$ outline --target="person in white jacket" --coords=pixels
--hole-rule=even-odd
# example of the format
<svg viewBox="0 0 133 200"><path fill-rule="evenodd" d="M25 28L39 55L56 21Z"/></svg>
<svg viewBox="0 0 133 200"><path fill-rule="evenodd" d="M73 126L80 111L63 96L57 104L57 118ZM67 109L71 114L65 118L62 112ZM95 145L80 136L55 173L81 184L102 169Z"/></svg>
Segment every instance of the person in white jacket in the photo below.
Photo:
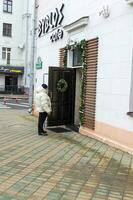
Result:
<svg viewBox="0 0 133 200"><path fill-rule="evenodd" d="M47 93L48 93L47 88L49 87L45 84L42 84L41 88L40 88L36 90L36 94L35 99L36 109L39 113L38 122L38 135L48 136L47 135L47 130L46 132L43 128L48 114L49 115L51 112L51 102L50 98Z"/></svg>

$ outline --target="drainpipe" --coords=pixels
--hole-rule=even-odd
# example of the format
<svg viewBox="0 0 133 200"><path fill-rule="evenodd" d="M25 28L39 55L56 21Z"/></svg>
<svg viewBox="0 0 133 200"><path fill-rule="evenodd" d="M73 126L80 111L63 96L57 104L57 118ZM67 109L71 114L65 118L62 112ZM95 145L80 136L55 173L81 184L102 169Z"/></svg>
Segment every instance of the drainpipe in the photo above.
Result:
<svg viewBox="0 0 133 200"><path fill-rule="evenodd" d="M29 0L27 0L26 3L26 14L24 14L24 17L26 17L26 35L25 50L25 72L24 76L25 74L24 79L24 85L26 88L27 84L27 77L28 79L27 74L28 63L29 49L29 21L30 17L29 8Z"/></svg>
<svg viewBox="0 0 133 200"><path fill-rule="evenodd" d="M36 36L36 32L37 16L37 9L38 7L37 0L34 0L34 9L33 18L32 31L32 35L31 50L31 56L30 60L31 58L30 67L30 77L29 75L30 80L29 91L29 104L30 108L29 109L29 113L31 113L33 109L33 105L34 89L34 72L35 56L35 48L36 44L35 40Z"/></svg>

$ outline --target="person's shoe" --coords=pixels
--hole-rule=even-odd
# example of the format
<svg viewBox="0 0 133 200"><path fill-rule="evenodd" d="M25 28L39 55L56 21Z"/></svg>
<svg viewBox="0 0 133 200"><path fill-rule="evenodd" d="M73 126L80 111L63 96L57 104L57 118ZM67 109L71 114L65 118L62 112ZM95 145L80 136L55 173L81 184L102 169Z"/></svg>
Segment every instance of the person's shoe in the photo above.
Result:
<svg viewBox="0 0 133 200"><path fill-rule="evenodd" d="M44 134L39 132L38 135L42 135Z"/></svg>
<svg viewBox="0 0 133 200"><path fill-rule="evenodd" d="M43 136L48 136L48 134L47 133L43 133Z"/></svg>
<svg viewBox="0 0 133 200"><path fill-rule="evenodd" d="M39 132L38 135L44 135L44 133L43 132Z"/></svg>
<svg viewBox="0 0 133 200"><path fill-rule="evenodd" d="M49 134L42 132L40 133L38 133L38 135L47 136Z"/></svg>
<svg viewBox="0 0 133 200"><path fill-rule="evenodd" d="M43 135L46 136L48 135L46 130L43 130Z"/></svg>

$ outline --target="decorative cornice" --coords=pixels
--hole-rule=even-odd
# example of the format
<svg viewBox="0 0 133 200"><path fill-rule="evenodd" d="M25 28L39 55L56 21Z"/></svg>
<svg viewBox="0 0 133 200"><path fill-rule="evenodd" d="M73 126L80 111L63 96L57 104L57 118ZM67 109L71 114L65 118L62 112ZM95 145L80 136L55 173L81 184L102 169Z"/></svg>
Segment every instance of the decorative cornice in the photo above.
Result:
<svg viewBox="0 0 133 200"><path fill-rule="evenodd" d="M79 19L74 22L64 26L63 28L68 32L72 32L74 30L84 27L88 25L89 16L84 16L86 17L83 17Z"/></svg>

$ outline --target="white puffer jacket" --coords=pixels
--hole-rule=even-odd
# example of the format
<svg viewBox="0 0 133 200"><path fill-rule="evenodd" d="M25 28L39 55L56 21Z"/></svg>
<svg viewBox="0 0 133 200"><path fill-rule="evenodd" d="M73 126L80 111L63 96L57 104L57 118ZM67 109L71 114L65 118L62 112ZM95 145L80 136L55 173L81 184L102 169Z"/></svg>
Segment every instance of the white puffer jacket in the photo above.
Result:
<svg viewBox="0 0 133 200"><path fill-rule="evenodd" d="M47 90L42 87L36 90L35 102L36 108L36 110L39 112L45 112L50 113L51 111L51 103L50 98L47 93Z"/></svg>

